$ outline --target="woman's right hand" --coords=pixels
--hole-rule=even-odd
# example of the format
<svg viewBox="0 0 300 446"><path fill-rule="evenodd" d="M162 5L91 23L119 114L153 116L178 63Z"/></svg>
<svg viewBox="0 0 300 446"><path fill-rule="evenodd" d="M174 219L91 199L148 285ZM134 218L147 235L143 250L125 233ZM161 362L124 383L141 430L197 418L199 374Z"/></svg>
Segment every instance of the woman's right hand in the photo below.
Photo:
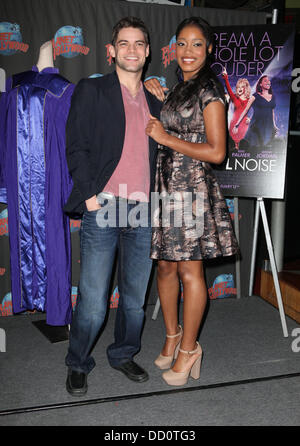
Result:
<svg viewBox="0 0 300 446"><path fill-rule="evenodd" d="M226 77L228 75L227 72L226 68L224 67L223 66L222 75L224 77Z"/></svg>
<svg viewBox="0 0 300 446"><path fill-rule="evenodd" d="M144 82L144 84L147 90L155 96L157 97L157 99L163 102L165 97L165 91L168 91L168 88L164 87L163 88L157 78L152 78Z"/></svg>

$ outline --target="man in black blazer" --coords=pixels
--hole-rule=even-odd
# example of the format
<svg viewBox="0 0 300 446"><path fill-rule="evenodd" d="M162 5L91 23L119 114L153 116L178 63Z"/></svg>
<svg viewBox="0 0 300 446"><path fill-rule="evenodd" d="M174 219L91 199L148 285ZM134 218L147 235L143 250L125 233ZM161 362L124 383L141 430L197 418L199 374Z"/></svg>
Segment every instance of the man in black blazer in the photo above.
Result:
<svg viewBox="0 0 300 446"><path fill-rule="evenodd" d="M144 301L152 265L149 257L151 240L150 207L150 195L154 188L157 144L144 133L150 114L159 118L160 102L145 89L141 82L142 71L149 53L149 38L147 29L141 20L133 17L128 17L118 22L114 28L110 53L115 60L116 72L94 79L84 79L80 81L74 92L67 124L67 159L74 186L64 210L70 214L82 214L80 238L81 248L81 268L77 302L70 331L69 348L66 360L68 371L66 389L73 395L84 395L87 390L87 375L96 364L90 353L105 318L110 281L115 257L118 250L118 275L119 301L115 325L115 342L106 349L110 366L124 373L129 379L141 383L148 379L148 373L132 360L139 350L142 326L144 319Z"/></svg>

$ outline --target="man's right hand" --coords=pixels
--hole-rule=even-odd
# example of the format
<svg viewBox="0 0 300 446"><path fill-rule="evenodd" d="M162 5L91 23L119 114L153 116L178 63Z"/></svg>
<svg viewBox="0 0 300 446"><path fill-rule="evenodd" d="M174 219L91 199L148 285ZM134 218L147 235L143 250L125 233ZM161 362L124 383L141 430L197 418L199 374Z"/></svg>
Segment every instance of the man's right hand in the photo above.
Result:
<svg viewBox="0 0 300 446"><path fill-rule="evenodd" d="M86 200L85 201L87 210L90 211L92 211L99 210L101 207L98 202L97 200L97 196L95 195L90 198Z"/></svg>

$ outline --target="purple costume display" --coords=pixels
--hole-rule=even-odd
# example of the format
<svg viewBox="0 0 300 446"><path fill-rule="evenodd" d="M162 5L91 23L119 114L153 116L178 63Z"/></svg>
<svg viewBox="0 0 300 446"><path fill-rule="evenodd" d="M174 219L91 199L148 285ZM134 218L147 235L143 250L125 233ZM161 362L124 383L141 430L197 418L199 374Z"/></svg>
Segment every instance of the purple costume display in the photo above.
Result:
<svg viewBox="0 0 300 446"><path fill-rule="evenodd" d="M72 188L65 155L65 127L74 85L59 75L57 68L46 68L40 72L34 66L31 71L13 75L7 82L6 92L1 95L0 102L0 201L8 204L8 215L13 312L17 313L28 310L46 311L46 322L50 325L65 325L70 323L72 315L71 292L71 245L69 219L63 212L63 207L66 202Z"/></svg>

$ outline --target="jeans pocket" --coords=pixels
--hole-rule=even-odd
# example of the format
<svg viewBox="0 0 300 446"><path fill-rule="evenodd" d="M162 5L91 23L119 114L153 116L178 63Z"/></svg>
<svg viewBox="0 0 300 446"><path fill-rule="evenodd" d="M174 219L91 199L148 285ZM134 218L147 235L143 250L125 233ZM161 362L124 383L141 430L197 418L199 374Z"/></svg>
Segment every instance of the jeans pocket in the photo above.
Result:
<svg viewBox="0 0 300 446"><path fill-rule="evenodd" d="M89 227L93 227L97 219L97 214L99 210L93 210L91 211L85 210L82 217L82 224L81 226L86 228Z"/></svg>

